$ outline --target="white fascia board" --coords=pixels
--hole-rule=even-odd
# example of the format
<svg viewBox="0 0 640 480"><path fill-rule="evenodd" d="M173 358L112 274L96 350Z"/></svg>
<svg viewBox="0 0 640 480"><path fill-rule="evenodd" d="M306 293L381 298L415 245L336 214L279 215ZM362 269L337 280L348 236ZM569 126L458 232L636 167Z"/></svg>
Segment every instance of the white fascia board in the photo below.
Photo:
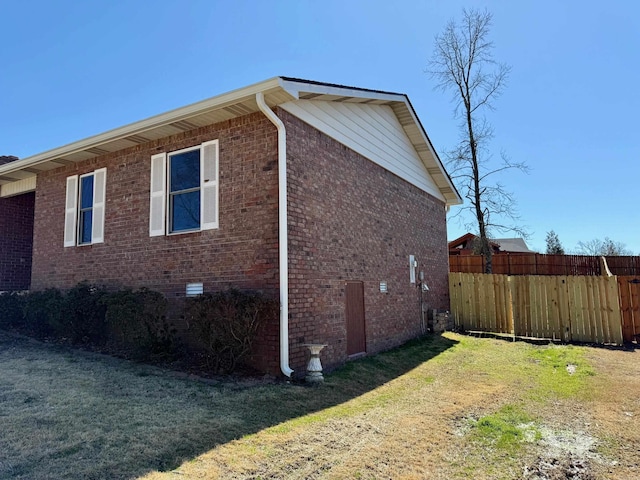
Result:
<svg viewBox="0 0 640 480"><path fill-rule="evenodd" d="M288 80L282 79L282 88L289 92L295 92L299 95L300 92L312 93L322 95L332 95L342 97L364 98L368 99L393 102L402 101L405 99L405 95L401 94L386 92L378 92L370 90L312 83L302 81Z"/></svg>
<svg viewBox="0 0 640 480"><path fill-rule="evenodd" d="M116 139L142 133L153 128L189 118L207 111L236 103L245 98L254 97L256 93L275 89L282 88L282 80L279 76L274 78L229 92L183 107L179 108L93 136L22 159L0 166L0 175L14 171L88 149L98 147L103 144ZM298 99L293 93L285 89L292 96L292 100Z"/></svg>
<svg viewBox="0 0 640 480"><path fill-rule="evenodd" d="M430 140L412 105L406 96L403 101L405 104L414 122L418 127L420 133L429 149L432 156L437 163L445 180L457 197L457 201L446 201L447 206L459 205L463 204L463 200L452 181Z"/></svg>

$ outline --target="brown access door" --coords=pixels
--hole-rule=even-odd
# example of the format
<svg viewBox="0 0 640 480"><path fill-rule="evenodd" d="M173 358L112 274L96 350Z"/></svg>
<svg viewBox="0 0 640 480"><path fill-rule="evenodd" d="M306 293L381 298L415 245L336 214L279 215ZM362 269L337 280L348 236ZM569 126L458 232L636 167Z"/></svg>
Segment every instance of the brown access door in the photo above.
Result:
<svg viewBox="0 0 640 480"><path fill-rule="evenodd" d="M346 315L347 337L347 354L348 356L366 352L365 335L364 295L364 287L363 282L355 281L346 282Z"/></svg>

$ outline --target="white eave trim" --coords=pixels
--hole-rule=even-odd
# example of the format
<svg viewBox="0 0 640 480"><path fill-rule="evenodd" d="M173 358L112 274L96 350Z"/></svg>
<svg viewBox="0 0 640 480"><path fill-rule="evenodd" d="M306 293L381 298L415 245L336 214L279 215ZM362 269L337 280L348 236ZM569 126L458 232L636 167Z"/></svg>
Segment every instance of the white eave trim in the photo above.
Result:
<svg viewBox="0 0 640 480"><path fill-rule="evenodd" d="M301 81L282 79L282 88L291 94L296 92L296 99L300 96L300 92L311 93L322 95L330 95L340 97L344 97L365 98L371 100L377 100L383 102L401 102L405 101L406 96L402 94L383 92L378 92L370 90L320 84Z"/></svg>
<svg viewBox="0 0 640 480"><path fill-rule="evenodd" d="M179 108L136 122L53 149L0 166L0 175L27 167L32 166L92 148L98 147L104 143L133 135L140 134L148 130L188 118L212 110L237 103L243 99L254 98L256 93L281 88L291 95L292 99L298 99L294 92L282 87L282 78L276 77L265 81L226 93L183 107Z"/></svg>
<svg viewBox="0 0 640 480"><path fill-rule="evenodd" d="M417 126L426 145L427 145L434 160L440 169L444 180L452 192L452 196L456 197L455 201L450 201L449 196L443 192L443 195L447 198L446 205L448 206L459 205L463 204L463 200L452 181L430 140L410 101L406 95L403 95L403 102L408 110L414 122ZM441 189L442 192L442 186L438 185ZM437 179L435 183L439 183Z"/></svg>
<svg viewBox="0 0 640 480"><path fill-rule="evenodd" d="M274 77L274 78L229 92L133 123L19 160L0 166L0 176L7 175L34 166L53 161L131 136L141 134L163 126L235 104L255 99L256 93L261 93L267 97L271 94L279 93L278 104L283 103L282 98L283 93L288 97L288 101L297 100L307 94L314 94L318 96L333 96L337 99L363 99L366 103L370 101L382 104L403 104L409 111L413 121L420 131L424 142L427 146L444 180L435 180L439 188L445 188L446 192L441 190L449 205L461 204L462 200L436 153L413 108L406 95L392 92L384 92L337 85L327 84L285 77Z"/></svg>

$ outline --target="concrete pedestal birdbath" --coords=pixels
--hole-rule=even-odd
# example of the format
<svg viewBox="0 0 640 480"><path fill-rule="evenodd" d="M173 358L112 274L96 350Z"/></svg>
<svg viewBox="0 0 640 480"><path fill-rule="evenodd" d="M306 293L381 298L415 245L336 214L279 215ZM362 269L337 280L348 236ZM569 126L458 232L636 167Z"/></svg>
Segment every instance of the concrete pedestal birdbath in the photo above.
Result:
<svg viewBox="0 0 640 480"><path fill-rule="evenodd" d="M305 377L305 381L311 383L322 383L324 379L322 372L323 370L320 359L320 353L323 348L327 346L326 344L303 344L303 346L308 348L310 352L310 357L309 361L307 365L307 373Z"/></svg>

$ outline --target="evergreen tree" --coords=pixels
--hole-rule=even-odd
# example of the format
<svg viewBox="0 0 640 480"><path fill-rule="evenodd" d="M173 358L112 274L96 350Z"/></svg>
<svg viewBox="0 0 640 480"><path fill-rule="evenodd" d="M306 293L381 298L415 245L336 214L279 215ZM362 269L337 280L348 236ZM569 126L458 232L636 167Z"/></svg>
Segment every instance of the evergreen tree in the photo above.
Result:
<svg viewBox="0 0 640 480"><path fill-rule="evenodd" d="M564 249L561 244L557 235L552 229L551 231L547 232L546 239L546 254L555 254L564 255L565 253Z"/></svg>

